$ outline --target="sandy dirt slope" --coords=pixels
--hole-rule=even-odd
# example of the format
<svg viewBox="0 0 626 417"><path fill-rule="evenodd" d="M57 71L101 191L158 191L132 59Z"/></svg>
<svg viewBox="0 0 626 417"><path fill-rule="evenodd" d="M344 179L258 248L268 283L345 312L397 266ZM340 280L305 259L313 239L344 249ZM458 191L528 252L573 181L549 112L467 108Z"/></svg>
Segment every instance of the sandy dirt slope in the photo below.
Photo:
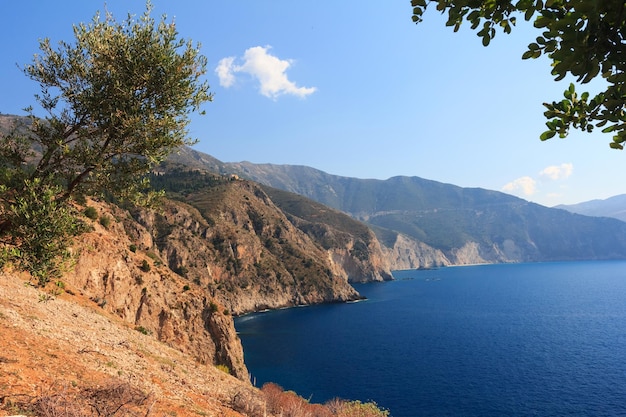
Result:
<svg viewBox="0 0 626 417"><path fill-rule="evenodd" d="M212 366L201 365L182 353L137 330L101 309L76 289L66 288L61 292L54 284L44 290L25 284L27 276L0 274L0 416L19 414L38 408L40 415L42 407L57 408L55 416L93 415L122 406L117 415L184 416L224 416L261 415L264 406L258 390Z"/></svg>

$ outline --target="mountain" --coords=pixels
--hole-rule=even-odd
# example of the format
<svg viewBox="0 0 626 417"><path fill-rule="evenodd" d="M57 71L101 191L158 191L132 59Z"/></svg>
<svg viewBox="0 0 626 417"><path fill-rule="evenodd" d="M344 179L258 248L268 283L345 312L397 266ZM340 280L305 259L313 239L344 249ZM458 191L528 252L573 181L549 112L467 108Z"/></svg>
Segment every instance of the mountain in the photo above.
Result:
<svg viewBox="0 0 626 417"><path fill-rule="evenodd" d="M359 179L332 175L309 167L284 165L242 163L224 163L191 149L185 149L176 157L179 164L189 160L222 174L235 174L277 188L302 195L346 213L372 226L382 243L390 248L400 239L429 250L441 252L449 264L463 264L485 262L529 262L590 259L626 259L626 224L614 219L588 217L542 206L499 192L476 188L465 188L415 177L394 177L387 180Z"/></svg>
<svg viewBox="0 0 626 417"><path fill-rule="evenodd" d="M561 205L554 207L556 208L563 209L573 213L576 213L589 216L602 217L611 217L626 222L626 193L608 198L603 200L599 199L589 201L571 205Z"/></svg>
<svg viewBox="0 0 626 417"><path fill-rule="evenodd" d="M390 268L374 234L367 228L344 214L312 202L307 213L294 209L289 213L283 211L270 195L279 193L252 182L198 171L189 171L166 168L151 179L154 187L165 190L172 199L181 201L163 213L135 215L136 220L157 236L156 244L162 257L170 268L208 290L234 314L242 314L265 309L317 303L347 301L361 298L348 282L380 281L391 279ZM282 193L281 199L283 206L288 204L289 198Z"/></svg>

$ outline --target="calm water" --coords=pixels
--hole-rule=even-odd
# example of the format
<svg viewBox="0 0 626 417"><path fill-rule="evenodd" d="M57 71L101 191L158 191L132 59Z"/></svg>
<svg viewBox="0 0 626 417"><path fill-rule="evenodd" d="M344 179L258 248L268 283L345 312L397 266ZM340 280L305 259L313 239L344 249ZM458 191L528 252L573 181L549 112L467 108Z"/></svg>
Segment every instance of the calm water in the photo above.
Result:
<svg viewBox="0 0 626 417"><path fill-rule="evenodd" d="M434 416L607 416L626 415L626 261L497 265L447 268L425 271L399 271L394 282L360 285L356 288L369 299L360 303L298 308L242 317L235 321L244 347L246 363L258 386L270 380L318 403L334 397L375 401L397 417Z"/></svg>

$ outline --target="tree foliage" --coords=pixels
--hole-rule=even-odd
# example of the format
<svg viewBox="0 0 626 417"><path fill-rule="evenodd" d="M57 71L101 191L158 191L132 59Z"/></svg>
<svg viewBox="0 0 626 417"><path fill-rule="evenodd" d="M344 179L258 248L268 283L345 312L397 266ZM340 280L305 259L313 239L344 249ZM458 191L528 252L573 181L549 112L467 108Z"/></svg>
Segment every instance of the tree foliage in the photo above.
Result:
<svg viewBox="0 0 626 417"><path fill-rule="evenodd" d="M35 218L53 228L54 218L40 213L41 203L46 204L54 212L70 214L74 200L90 195L107 195L136 201L147 188L147 176L153 167L180 146L194 143L188 136L189 112L199 110L201 104L212 99L208 85L201 79L206 72L206 58L199 53L199 47L179 37L175 24L167 22L164 15L158 23L150 15L151 7L148 2L146 12L138 18L130 15L119 24L109 12L102 18L98 12L89 24L74 25L74 43L60 42L55 49L47 38L40 42L40 53L23 69L25 74L40 85L41 93L34 97L45 114L44 118L36 116L32 108L28 108L30 123L0 137L0 179L4 185L0 192L0 237L16 253L22 254L35 250L27 244L27 238L54 241L62 253L66 234L73 234L74 225L65 224L66 231L53 237L30 221Z"/></svg>
<svg viewBox="0 0 626 417"><path fill-rule="evenodd" d="M487 46L496 35L498 26L505 33L510 33L518 18L533 22L535 28L541 30L541 34L528 45L528 50L521 55L523 59L537 58L545 54L552 60L552 74L558 82L570 74L576 78L577 83L585 84L599 76L605 80L606 89L592 96L587 91L579 95L573 82L565 92L563 99L544 104L548 130L539 137L544 141L557 135L562 138L566 137L572 127L589 133L596 127L602 128L604 133L613 132L613 140L610 144L611 148L622 149L626 140L626 3L622 0L521 0L517 1L491 0L412 0L414 22L420 23L428 6L433 2L437 10L448 15L447 25L457 31L466 20L482 39L483 45Z"/></svg>

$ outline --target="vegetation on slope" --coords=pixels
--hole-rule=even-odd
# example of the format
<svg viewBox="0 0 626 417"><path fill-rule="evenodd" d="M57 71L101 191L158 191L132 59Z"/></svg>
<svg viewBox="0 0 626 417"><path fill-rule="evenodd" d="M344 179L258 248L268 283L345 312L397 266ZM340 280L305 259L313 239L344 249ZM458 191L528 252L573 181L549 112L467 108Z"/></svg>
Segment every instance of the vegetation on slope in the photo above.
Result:
<svg viewBox="0 0 626 417"><path fill-rule="evenodd" d="M187 277L205 286L236 314L271 308L323 302L341 301L359 298L358 294L349 285L341 268L330 261L322 246L297 228L260 187L253 183L203 172L177 171L173 170L153 175L151 182L169 195L194 207L202 218L206 226L196 232L203 238L191 244L196 248L193 259L182 256L182 247L166 249L171 268L184 270ZM165 238L164 243L173 242L182 240Z"/></svg>

